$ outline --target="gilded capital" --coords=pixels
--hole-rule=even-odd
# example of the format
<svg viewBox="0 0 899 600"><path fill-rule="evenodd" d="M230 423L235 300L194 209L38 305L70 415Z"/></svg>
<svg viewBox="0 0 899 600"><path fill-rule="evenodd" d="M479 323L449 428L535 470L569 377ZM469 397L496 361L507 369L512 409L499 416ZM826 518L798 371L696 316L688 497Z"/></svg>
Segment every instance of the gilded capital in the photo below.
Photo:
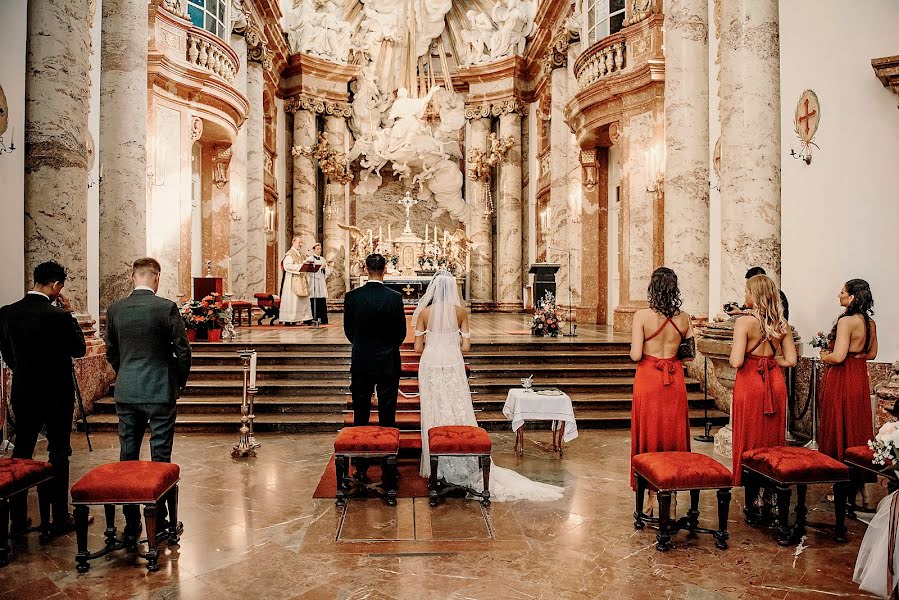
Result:
<svg viewBox="0 0 899 600"><path fill-rule="evenodd" d="M469 120L483 118L499 117L504 114L515 113L523 116L527 111L526 104L522 102L518 97L511 98L478 104L466 105L465 110L465 117Z"/></svg>
<svg viewBox="0 0 899 600"><path fill-rule="evenodd" d="M322 114L328 116L337 116L349 119L352 115L352 108L348 103L334 102L311 96L302 94L286 98L284 108L285 112L293 113L302 110L306 110L318 114Z"/></svg>

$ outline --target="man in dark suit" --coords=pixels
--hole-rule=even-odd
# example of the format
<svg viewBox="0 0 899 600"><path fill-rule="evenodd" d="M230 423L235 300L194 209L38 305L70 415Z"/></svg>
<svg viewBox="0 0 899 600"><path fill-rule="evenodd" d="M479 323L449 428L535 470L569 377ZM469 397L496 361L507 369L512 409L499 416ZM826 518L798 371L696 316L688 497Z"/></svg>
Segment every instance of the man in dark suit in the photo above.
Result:
<svg viewBox="0 0 899 600"><path fill-rule="evenodd" d="M120 457L122 461L139 459L142 440L149 423L151 459L156 462L171 462L176 412L176 402L180 390L186 383L191 363L191 351L183 321L175 302L155 295L159 285L161 266L154 258L141 258L133 263L132 281L135 287L131 295L110 305L107 311L105 341L108 361L116 372L115 393L116 410L119 418ZM125 537L135 541L142 530L138 506L126 506L124 510L126 521ZM164 505L157 515L157 530L162 531L168 527Z"/></svg>
<svg viewBox="0 0 899 600"><path fill-rule="evenodd" d="M50 485L52 520L51 533L60 534L73 528L73 520L68 511L68 496L70 444L75 394L72 359L84 356L86 352L85 337L73 316L71 303L62 295L66 274L64 267L53 261L39 264L34 271L34 286L21 301L0 308L0 354L13 373L11 401L16 423L16 436L13 458L32 459L39 432L46 426L49 460L53 468L53 478ZM22 493L13 499L11 509L12 532L19 535L28 529L27 495Z"/></svg>
<svg viewBox="0 0 899 600"><path fill-rule="evenodd" d="M406 322L401 293L385 288L383 280L386 261L381 254L372 254L366 258L366 269L369 279L366 285L346 293L344 304L344 332L352 346L351 373L351 387L354 425L368 425L370 418L372 392L377 389L379 426L394 427L396 420L396 408L400 371L400 347L406 337Z"/></svg>
<svg viewBox="0 0 899 600"><path fill-rule="evenodd" d="M757 275L766 275L766 272L764 268L759 266L754 266L747 270L745 275L745 279L748 280ZM779 290L779 294L782 304L783 312L783 316L785 320L789 321L789 303L785 293L781 290ZM733 303L728 311L727 307L725 311L732 315L740 314L748 309L744 306L735 306L736 303Z"/></svg>

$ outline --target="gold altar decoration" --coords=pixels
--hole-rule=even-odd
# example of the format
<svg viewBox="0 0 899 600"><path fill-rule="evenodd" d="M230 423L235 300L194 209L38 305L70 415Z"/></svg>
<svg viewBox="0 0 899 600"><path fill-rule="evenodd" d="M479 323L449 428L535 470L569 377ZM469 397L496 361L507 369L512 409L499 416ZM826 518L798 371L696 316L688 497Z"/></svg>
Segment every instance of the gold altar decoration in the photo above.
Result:
<svg viewBox="0 0 899 600"><path fill-rule="evenodd" d="M488 143L486 151L475 149L469 150L469 175L472 179L483 182L484 192L484 216L489 216L493 214L494 210L491 188L493 169L501 162L508 151L516 143L511 135L504 140L497 137L496 133L491 133L488 138Z"/></svg>
<svg viewBox="0 0 899 600"><path fill-rule="evenodd" d="M294 146L291 150L292 156L303 156L316 161L328 184L335 183L341 185L349 183L353 178L346 153L335 151L330 145L323 133L319 133L317 145L311 146ZM333 211L331 187L326 185L325 210L330 218Z"/></svg>

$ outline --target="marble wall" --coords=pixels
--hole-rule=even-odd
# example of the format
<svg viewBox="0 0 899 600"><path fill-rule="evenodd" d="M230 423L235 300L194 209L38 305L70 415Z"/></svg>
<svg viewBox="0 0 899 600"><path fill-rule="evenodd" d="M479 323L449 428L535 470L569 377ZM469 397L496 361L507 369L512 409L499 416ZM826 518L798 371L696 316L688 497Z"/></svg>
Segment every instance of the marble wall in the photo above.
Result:
<svg viewBox="0 0 899 600"><path fill-rule="evenodd" d="M204 266L203 273L206 273L205 266L206 260L211 261L211 272L214 277L223 277L224 291L232 291L229 278L230 227L229 202L230 192L226 183L222 188L213 181L214 161L221 148L212 143L202 143L202 154L201 187L202 191L201 212L202 233L201 256Z"/></svg>
<svg viewBox="0 0 899 600"><path fill-rule="evenodd" d="M257 292L274 290L266 290L266 260L267 244L265 227L264 154L264 124L263 101L264 74L262 64L251 61L247 65L247 96L250 102L250 109L248 117L243 127L246 131L247 155L246 161L247 185L247 231L246 288L248 297Z"/></svg>
<svg viewBox="0 0 899 600"><path fill-rule="evenodd" d="M753 265L761 265L779 282L781 251L780 180L781 149L780 110L780 66L778 0L733 0L721 3L720 79L721 143L721 298L723 302L742 299L745 285L744 272Z"/></svg>
<svg viewBox="0 0 899 600"><path fill-rule="evenodd" d="M153 108L152 150L148 156L152 177L149 178L151 199L147 211L147 234L149 254L161 263L159 295L171 299L176 299L183 293L190 293L190 287L185 287L190 275L190 152L186 151L188 164L182 164L182 128L187 126L182 121L182 113L173 107L163 104L155 104ZM186 255L182 242L187 237Z"/></svg>
<svg viewBox="0 0 899 600"><path fill-rule="evenodd" d="M78 312L87 311L87 206L88 158L87 145L90 92L91 19L88 4L80 0L47 0L28 4L25 98L24 166L25 224L25 285L30 288L33 268L41 262L51 259L61 262L68 270L65 292Z"/></svg>
<svg viewBox="0 0 899 600"><path fill-rule="evenodd" d="M665 127L664 238L665 264L677 273L685 310L694 315L707 314L709 281L709 212L708 41L708 0L670 0L666 8L665 21L666 36Z"/></svg>
<svg viewBox="0 0 899 600"><path fill-rule="evenodd" d="M102 5L101 69L99 161L104 165L104 180L100 188L100 240L99 247L100 307L102 312L112 302L128 294L131 288L130 274L133 261L147 253L147 228L146 127L134 125L147 122L147 7L141 3L128 0L103 0Z"/></svg>

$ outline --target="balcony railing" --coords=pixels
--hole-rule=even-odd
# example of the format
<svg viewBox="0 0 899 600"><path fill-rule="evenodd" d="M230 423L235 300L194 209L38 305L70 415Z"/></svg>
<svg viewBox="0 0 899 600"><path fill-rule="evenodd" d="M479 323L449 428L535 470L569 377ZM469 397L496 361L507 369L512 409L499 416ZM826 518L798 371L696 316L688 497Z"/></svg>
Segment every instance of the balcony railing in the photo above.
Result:
<svg viewBox="0 0 899 600"><path fill-rule="evenodd" d="M189 63L209 71L230 83L233 83L238 67L237 57L233 50L217 37L197 28L193 28L187 32L187 51L186 56Z"/></svg>
<svg viewBox="0 0 899 600"><path fill-rule="evenodd" d="M575 76L580 90L600 80L619 73L626 68L626 48L624 37L620 34L615 34L598 41L588 48L577 60L574 67Z"/></svg>

